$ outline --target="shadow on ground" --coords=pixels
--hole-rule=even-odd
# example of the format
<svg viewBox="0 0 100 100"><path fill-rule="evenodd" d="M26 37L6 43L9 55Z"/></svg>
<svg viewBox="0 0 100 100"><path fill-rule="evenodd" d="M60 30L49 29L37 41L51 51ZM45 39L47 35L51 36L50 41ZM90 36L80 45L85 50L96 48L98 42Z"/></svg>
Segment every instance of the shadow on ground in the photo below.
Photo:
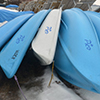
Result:
<svg viewBox="0 0 100 100"><path fill-rule="evenodd" d="M38 79L36 78L42 76L44 73L44 68L45 70L46 66L41 66L39 62L35 57L33 54L33 51L30 49L29 49L26 54L16 74L17 77L21 86L24 86L27 90L34 86L34 87L38 87L41 91L42 89L42 83L43 79L39 80L35 80ZM1 68L0 69L0 100L20 100L20 98L18 94L19 89L14 78L10 79L7 78ZM36 81L33 81L34 80Z"/></svg>
<svg viewBox="0 0 100 100"><path fill-rule="evenodd" d="M26 54L20 66L19 67L18 71L17 71L16 75L18 79L20 86L25 88L27 92L29 89L29 92L31 88L32 88L36 89L33 91L39 91L39 90L41 91L43 89L42 84L44 80L45 79L39 78L41 79L37 79L40 77L44 74L44 70L45 70L47 66L41 66L39 61L34 55L32 49L29 49ZM1 68L0 69L0 100L21 100L20 96L21 92L19 95L19 89L14 78L10 79L7 78ZM74 89L75 89L77 88L63 79L58 75L58 76L67 87Z"/></svg>

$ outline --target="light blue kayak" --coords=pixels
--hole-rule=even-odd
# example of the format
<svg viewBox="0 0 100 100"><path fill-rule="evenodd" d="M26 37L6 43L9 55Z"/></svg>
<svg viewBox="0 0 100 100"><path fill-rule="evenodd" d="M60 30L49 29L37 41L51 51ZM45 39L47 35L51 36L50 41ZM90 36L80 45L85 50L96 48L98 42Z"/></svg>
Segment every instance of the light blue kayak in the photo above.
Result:
<svg viewBox="0 0 100 100"><path fill-rule="evenodd" d="M99 40L100 43L100 13L95 12L91 11L85 11L85 14L89 17L93 24L97 33Z"/></svg>
<svg viewBox="0 0 100 100"><path fill-rule="evenodd" d="M22 15L29 14L34 14L34 12L32 11L27 11L17 12L11 11L4 9L0 9L0 22L9 21L10 21L15 18Z"/></svg>
<svg viewBox="0 0 100 100"><path fill-rule="evenodd" d="M4 26L0 27L0 50L1 48L12 36L13 35L14 35L19 28L21 28L22 25L26 22L28 22L26 21L34 15L32 14L24 14L26 15L22 15L18 17L17 17L10 21L6 24Z"/></svg>
<svg viewBox="0 0 100 100"><path fill-rule="evenodd" d="M32 40L36 34L36 33L42 22L50 11L51 10L43 10L39 12L29 19L20 29L6 45L5 45L0 54L0 65L4 72L8 78L12 78L15 74L18 68L19 67L22 60Z"/></svg>
<svg viewBox="0 0 100 100"><path fill-rule="evenodd" d="M75 85L82 88L95 92L100 93L100 45L99 40L97 34L96 28L93 24L89 17L81 10L76 8L72 8L74 9L71 9L63 11L62 16L62 20L60 29L59 34L59 38L55 55L55 59L54 60L55 64L55 68L58 73L62 78Z"/></svg>

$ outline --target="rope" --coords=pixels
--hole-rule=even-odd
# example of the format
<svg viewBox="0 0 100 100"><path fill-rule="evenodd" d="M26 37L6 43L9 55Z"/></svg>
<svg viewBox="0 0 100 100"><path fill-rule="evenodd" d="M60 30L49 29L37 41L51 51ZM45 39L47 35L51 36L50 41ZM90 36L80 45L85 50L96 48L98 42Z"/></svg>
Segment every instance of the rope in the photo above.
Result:
<svg viewBox="0 0 100 100"><path fill-rule="evenodd" d="M24 94L20 86L16 75L14 75L14 78L22 94L25 99L26 100L27 100L27 99Z"/></svg>
<svg viewBox="0 0 100 100"><path fill-rule="evenodd" d="M53 78L53 73L54 67L54 63L53 61L52 68L52 72L50 81L48 87L50 87L51 82Z"/></svg>

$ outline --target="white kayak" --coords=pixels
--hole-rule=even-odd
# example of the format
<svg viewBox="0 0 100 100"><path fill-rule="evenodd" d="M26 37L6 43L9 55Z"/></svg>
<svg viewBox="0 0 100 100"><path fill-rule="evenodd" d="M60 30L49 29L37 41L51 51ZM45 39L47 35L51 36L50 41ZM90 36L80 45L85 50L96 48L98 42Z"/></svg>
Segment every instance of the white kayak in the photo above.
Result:
<svg viewBox="0 0 100 100"><path fill-rule="evenodd" d="M33 39L32 44L32 48L34 52L34 53L36 56L40 61L42 65L48 65L52 63L54 58L55 51L58 37L59 30L61 17L62 8L58 9L53 9L48 15L41 26L35 38Z"/></svg>

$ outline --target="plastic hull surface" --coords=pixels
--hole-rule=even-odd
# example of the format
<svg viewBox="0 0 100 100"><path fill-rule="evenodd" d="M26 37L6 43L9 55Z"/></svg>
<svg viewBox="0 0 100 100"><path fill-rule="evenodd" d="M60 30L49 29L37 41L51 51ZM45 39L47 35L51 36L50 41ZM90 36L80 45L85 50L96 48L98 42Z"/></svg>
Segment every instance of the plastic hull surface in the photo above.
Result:
<svg viewBox="0 0 100 100"><path fill-rule="evenodd" d="M26 52L30 44L36 33L42 22L46 16L50 11L51 10L44 10L42 11L41 11L36 14L27 21L28 22L24 24L21 28L13 37L5 46L2 50L0 54L0 64L3 70L8 78L12 78L16 72Z"/></svg>
<svg viewBox="0 0 100 100"><path fill-rule="evenodd" d="M34 15L31 14L28 14L24 15L17 17L6 24L4 26L0 27L0 49L12 36L13 35L17 32L19 28L21 28L22 25L26 22L28 22L26 21Z"/></svg>
<svg viewBox="0 0 100 100"><path fill-rule="evenodd" d="M61 17L62 8L58 9L53 9L48 15L41 26L38 32L36 37L34 39L32 43L32 48L38 57L41 62L42 65L48 65L52 63L54 58L55 51L58 37L59 29Z"/></svg>
<svg viewBox="0 0 100 100"><path fill-rule="evenodd" d="M60 76L69 82L79 87L89 90L99 93L100 93L100 49L99 38L98 40L96 29L89 17L81 10L79 9L74 9L71 9L63 11L62 15L62 19L59 36L59 40L57 46L55 57L54 62L55 60L55 68Z"/></svg>

